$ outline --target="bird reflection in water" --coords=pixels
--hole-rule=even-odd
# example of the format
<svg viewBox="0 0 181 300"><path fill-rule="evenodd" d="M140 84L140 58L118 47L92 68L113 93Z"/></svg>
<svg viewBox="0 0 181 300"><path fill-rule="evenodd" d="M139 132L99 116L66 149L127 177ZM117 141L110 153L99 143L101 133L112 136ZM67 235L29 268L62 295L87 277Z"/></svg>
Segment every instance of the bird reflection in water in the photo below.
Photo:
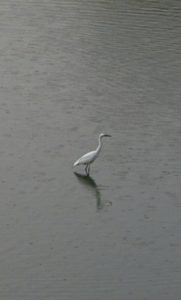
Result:
<svg viewBox="0 0 181 300"><path fill-rule="evenodd" d="M96 199L97 209L102 209L103 207L101 200L101 194L99 189L94 179L89 175L85 175L75 172L74 173L81 184L85 186L88 189L93 191L95 195Z"/></svg>

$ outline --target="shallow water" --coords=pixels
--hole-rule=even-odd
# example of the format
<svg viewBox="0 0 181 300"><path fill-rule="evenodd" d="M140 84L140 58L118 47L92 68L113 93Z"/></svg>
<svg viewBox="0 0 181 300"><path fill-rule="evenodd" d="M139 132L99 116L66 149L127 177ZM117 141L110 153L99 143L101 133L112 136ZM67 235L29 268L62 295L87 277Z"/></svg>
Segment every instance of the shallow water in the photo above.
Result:
<svg viewBox="0 0 181 300"><path fill-rule="evenodd" d="M181 91L181 4L178 0L158 1L90 1L49 1L13 1L8 0L0 2L0 72L1 78L0 101L0 234L1 238L0 255L0 299L7 300L31 299L92 300L99 299L158 300L181 300L181 268L180 253L181 203L180 199L181 159L181 103L180 99ZM81 155L97 146L97 135L103 131L110 133L112 138L106 139L100 157L91 168L91 178L74 174L72 164ZM80 167L75 170L84 175L84 170Z"/></svg>

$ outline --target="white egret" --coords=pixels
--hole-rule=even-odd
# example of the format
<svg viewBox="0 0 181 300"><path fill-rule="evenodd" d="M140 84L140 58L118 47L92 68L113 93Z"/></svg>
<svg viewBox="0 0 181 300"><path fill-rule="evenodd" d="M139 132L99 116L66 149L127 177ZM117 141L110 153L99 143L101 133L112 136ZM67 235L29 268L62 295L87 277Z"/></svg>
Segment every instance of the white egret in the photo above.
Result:
<svg viewBox="0 0 181 300"><path fill-rule="evenodd" d="M105 137L111 137L111 135L102 133L99 135L98 142L98 148L97 146L96 150L89 152L84 155L77 160L75 162L73 165L74 167L80 165L84 165L86 166L85 169L86 174L89 175L90 168L90 164L93 163L98 156L101 150L102 144L102 138Z"/></svg>

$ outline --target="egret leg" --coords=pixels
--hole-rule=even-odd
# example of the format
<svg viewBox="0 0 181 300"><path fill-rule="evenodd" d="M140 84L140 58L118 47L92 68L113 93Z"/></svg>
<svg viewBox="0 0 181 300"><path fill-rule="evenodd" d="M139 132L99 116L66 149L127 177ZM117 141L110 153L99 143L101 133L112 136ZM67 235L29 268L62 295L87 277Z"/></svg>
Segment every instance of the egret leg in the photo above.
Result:
<svg viewBox="0 0 181 300"><path fill-rule="evenodd" d="M90 164L87 164L85 168L86 175L89 175L90 168Z"/></svg>
<svg viewBox="0 0 181 300"><path fill-rule="evenodd" d="M86 175L88 175L88 163L85 168Z"/></svg>
<svg viewBox="0 0 181 300"><path fill-rule="evenodd" d="M90 164L88 164L88 174L89 176L90 168Z"/></svg>

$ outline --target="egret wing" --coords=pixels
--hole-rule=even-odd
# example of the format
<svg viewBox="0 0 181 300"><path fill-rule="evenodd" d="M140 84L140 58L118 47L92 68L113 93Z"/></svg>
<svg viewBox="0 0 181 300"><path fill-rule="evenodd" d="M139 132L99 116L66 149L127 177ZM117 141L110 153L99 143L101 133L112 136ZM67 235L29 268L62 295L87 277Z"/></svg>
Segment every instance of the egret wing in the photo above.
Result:
<svg viewBox="0 0 181 300"><path fill-rule="evenodd" d="M92 152L87 153L78 159L74 164L74 166L81 164L88 164L92 162L93 162L96 157L96 152L94 151L90 151Z"/></svg>

